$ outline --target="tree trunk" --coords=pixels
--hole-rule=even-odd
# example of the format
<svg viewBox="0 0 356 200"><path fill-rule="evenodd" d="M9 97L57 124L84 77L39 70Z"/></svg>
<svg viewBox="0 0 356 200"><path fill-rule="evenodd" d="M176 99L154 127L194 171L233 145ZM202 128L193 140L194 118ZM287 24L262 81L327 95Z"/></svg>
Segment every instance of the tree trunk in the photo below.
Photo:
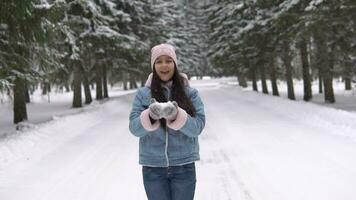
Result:
<svg viewBox="0 0 356 200"><path fill-rule="evenodd" d="M256 75L256 67L252 67L251 71L251 75L253 90L254 91L258 92L257 78Z"/></svg>
<svg viewBox="0 0 356 200"><path fill-rule="evenodd" d="M343 78L344 76L345 86L345 90L351 90L352 88L351 81L352 69L352 65L351 60L349 60L347 55L345 54L343 57L344 62L343 60L344 67L343 65L344 69L344 74Z"/></svg>
<svg viewBox="0 0 356 200"><path fill-rule="evenodd" d="M332 76L332 72L330 68L328 54L328 49L326 37L324 31L318 30L315 35L315 39L317 52L317 63L321 70L322 80L323 80L324 92L324 99L326 103L334 103L335 99L333 89Z"/></svg>
<svg viewBox="0 0 356 200"><path fill-rule="evenodd" d="M102 73L103 77L102 81L103 86L104 98L109 98L108 93L108 89L107 84L108 86L107 79L107 69L105 65L104 64L102 68L103 72L103 75Z"/></svg>
<svg viewBox="0 0 356 200"><path fill-rule="evenodd" d="M22 121L28 120L27 119L27 113L25 97L25 81L17 77L14 82L14 89L13 87L14 99L13 108L14 114L14 118L13 122L16 124Z"/></svg>
<svg viewBox="0 0 356 200"><path fill-rule="evenodd" d="M141 77L141 87L144 87L146 82L146 78L148 78L143 75L145 74L143 74L139 77Z"/></svg>
<svg viewBox="0 0 356 200"><path fill-rule="evenodd" d="M23 82L26 84L24 84L25 100L26 103L30 103L30 96L29 92L28 83L27 82Z"/></svg>
<svg viewBox="0 0 356 200"><path fill-rule="evenodd" d="M129 74L130 89L134 89L138 88L135 78L136 77L131 74Z"/></svg>
<svg viewBox="0 0 356 200"><path fill-rule="evenodd" d="M303 81L304 91L304 95L303 99L306 101L309 101L312 97L312 90L311 83L310 68L308 58L307 42L306 41L303 37L300 42L299 46L301 57L302 66L303 74Z"/></svg>
<svg viewBox="0 0 356 200"><path fill-rule="evenodd" d="M262 64L261 62L259 66L261 78L262 90L262 91L264 94L268 94L267 82L266 81L266 76L265 63L263 62Z"/></svg>
<svg viewBox="0 0 356 200"><path fill-rule="evenodd" d="M43 81L42 86L42 95L46 95L48 93L48 89L47 91L48 88L47 85L45 81Z"/></svg>
<svg viewBox="0 0 356 200"><path fill-rule="evenodd" d="M345 90L352 90L351 79L349 77L345 77Z"/></svg>
<svg viewBox="0 0 356 200"><path fill-rule="evenodd" d="M101 64L97 62L95 66L96 72L96 99L99 100L103 99L102 81L102 69Z"/></svg>
<svg viewBox="0 0 356 200"><path fill-rule="evenodd" d="M247 82L245 77L245 73L241 71L243 69L239 70L241 69L237 69L236 72L237 77L238 81L240 87L247 88Z"/></svg>
<svg viewBox="0 0 356 200"><path fill-rule="evenodd" d="M284 65L286 69L286 77L288 92L288 99L295 100L294 88L293 83L292 71L293 71L291 63L292 58L290 54L290 45L288 40L286 39L282 41L282 58Z"/></svg>
<svg viewBox="0 0 356 200"><path fill-rule="evenodd" d="M318 82L319 90L319 94L322 94L323 92L323 81L322 74L321 70L322 72L320 65L318 68Z"/></svg>
<svg viewBox="0 0 356 200"><path fill-rule="evenodd" d="M65 86L66 92L70 92L70 88L68 84L69 83L65 83L64 88Z"/></svg>
<svg viewBox="0 0 356 200"><path fill-rule="evenodd" d="M85 70L83 78L83 82L85 97L85 104L90 104L92 102L92 98L90 88L88 77L88 72L86 71Z"/></svg>
<svg viewBox="0 0 356 200"><path fill-rule="evenodd" d="M124 90L128 90L128 73L127 72L123 72L122 75L123 88Z"/></svg>
<svg viewBox="0 0 356 200"><path fill-rule="evenodd" d="M277 81L276 68L275 63L276 65L275 60L275 54L273 53L271 53L271 57L269 67L269 71L271 82L272 89L273 95L274 96L279 96Z"/></svg>
<svg viewBox="0 0 356 200"><path fill-rule="evenodd" d="M82 107L82 97L81 92L82 94L81 87L81 74L82 72L81 67L79 64L79 62L75 62L73 61L74 66L73 67L73 74L74 72L73 81L73 105L71 106L75 107L73 108Z"/></svg>

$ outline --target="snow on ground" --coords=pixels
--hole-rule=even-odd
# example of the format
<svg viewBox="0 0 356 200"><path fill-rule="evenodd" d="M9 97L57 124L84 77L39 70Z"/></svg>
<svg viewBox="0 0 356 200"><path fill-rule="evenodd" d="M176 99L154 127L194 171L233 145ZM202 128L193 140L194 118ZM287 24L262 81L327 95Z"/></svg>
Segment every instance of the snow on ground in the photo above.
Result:
<svg viewBox="0 0 356 200"><path fill-rule="evenodd" d="M294 101L287 100L281 87L281 98L254 92L231 85L231 79L192 81L192 85L197 87L205 104L207 121L205 129L200 138L201 161L197 162L197 179L196 200L352 200L356 198L354 187L356 183L356 118L356 113L317 105L318 100L314 98L315 103L307 103L300 100ZM70 200L125 199L140 200L146 199L142 182L141 169L138 163L138 139L128 132L128 116L133 95L127 94L101 104L96 104L83 112L57 117L53 120L41 124L32 129L5 137L0 142L0 199L13 200L60 200L65 199ZM354 99L353 95L348 93L345 99Z"/></svg>
<svg viewBox="0 0 356 200"><path fill-rule="evenodd" d="M309 102L325 106L335 108L343 110L356 112L356 84L352 85L353 89L348 91L344 90L345 86L344 83L338 80L334 80L333 85L336 103L330 104L325 104L324 99L324 94L319 94L318 83L316 80L312 84L313 99ZM294 80L294 86L296 101L303 101L303 80ZM278 81L277 83L280 97L284 98L288 98L287 87L285 82ZM236 81L232 79L227 79L221 83L231 85L239 85ZM267 88L268 86L269 95L272 95L272 90L270 81L267 81ZM248 86L245 90L249 91L252 90L252 83L248 81ZM261 82L257 82L259 92L262 93L262 89Z"/></svg>
<svg viewBox="0 0 356 200"><path fill-rule="evenodd" d="M96 104L100 104L100 102L94 101L91 105L84 108L77 108L75 109L71 108L73 95L72 92L66 92L62 93L52 92L48 95L41 95L41 90L36 90L32 96L31 94L31 103L27 103L28 122L26 123L30 124L30 127L35 126L35 124L43 123L51 120L59 116L68 115L77 113L82 112L87 109L92 109L90 108L95 107ZM5 94L0 94L1 103L0 106L0 137L6 135L10 135L16 132L16 126L12 124L13 118L13 105ZM128 91L124 91L119 88L111 88L110 93L110 98L116 98L123 95L135 92L132 90ZM93 100L96 94L94 89L92 93ZM83 104L84 102L84 94L83 92Z"/></svg>

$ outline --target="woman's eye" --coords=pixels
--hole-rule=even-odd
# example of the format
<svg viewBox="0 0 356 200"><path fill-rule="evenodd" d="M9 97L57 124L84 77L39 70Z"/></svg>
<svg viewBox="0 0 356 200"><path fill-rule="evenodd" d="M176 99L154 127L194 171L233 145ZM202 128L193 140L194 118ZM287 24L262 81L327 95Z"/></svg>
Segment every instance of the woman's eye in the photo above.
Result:
<svg viewBox="0 0 356 200"><path fill-rule="evenodd" d="M172 60L168 60L165 62L169 63L172 63Z"/></svg>
<svg viewBox="0 0 356 200"><path fill-rule="evenodd" d="M155 62L159 64L163 62L159 60Z"/></svg>

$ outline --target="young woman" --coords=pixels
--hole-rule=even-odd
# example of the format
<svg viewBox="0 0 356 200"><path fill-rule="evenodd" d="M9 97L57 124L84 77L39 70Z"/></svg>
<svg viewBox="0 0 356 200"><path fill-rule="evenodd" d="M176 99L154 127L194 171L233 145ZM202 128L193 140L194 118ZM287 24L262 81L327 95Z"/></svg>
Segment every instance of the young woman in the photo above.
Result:
<svg viewBox="0 0 356 200"><path fill-rule="evenodd" d="M204 106L197 90L189 86L189 83L186 75L179 72L177 66L177 60L174 47L168 44L160 44L152 48L151 53L151 60L152 72L149 76L144 87L138 89L132 107L129 126L131 133L139 138L139 162L142 166L143 180L146 193L149 200L192 200L194 196L196 180L195 161L200 160L198 138L204 127L205 121Z"/></svg>

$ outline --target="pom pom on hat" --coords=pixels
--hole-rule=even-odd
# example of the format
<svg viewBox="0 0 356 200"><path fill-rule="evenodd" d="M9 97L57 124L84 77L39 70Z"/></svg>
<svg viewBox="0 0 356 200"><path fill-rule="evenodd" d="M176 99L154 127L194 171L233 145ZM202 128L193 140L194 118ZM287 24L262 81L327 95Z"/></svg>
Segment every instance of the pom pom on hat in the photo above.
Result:
<svg viewBox="0 0 356 200"><path fill-rule="evenodd" d="M164 55L168 56L172 58L176 65L177 67L177 59L175 51L175 49L172 45L164 43L154 46L151 50L151 67L153 68L155 60L160 56Z"/></svg>

